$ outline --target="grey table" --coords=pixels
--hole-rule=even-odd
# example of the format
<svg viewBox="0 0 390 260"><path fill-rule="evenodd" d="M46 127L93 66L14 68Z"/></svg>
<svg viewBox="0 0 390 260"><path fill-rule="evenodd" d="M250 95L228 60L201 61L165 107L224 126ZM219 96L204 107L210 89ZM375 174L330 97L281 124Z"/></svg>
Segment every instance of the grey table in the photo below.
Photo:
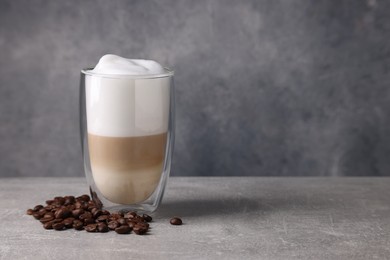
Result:
<svg viewBox="0 0 390 260"><path fill-rule="evenodd" d="M191 178L170 178L163 204L155 214L150 235L142 236L132 235L118 235L113 232L102 234L98 234L72 230L58 231L44 230L38 221L24 214L26 209L57 195L78 195L87 192L85 180L80 178L40 178L0 179L0 259L7 259L259 259L390 259L390 178L283 178L255 177ZM170 226L169 219L175 215L181 216L185 224L181 226Z"/></svg>

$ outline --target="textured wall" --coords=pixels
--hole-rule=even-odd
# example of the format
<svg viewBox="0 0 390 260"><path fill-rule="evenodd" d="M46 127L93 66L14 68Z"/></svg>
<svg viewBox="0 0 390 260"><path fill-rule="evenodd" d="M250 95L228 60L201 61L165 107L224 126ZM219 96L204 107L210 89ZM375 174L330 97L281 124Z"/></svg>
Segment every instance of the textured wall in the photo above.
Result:
<svg viewBox="0 0 390 260"><path fill-rule="evenodd" d="M113 53L127 57L154 59L175 69L177 96L177 138L173 169L173 175L390 175L390 95L389 91L390 45L390 1L329 1L274 1L207 1L40 1L0 0L0 176L83 176L78 133L78 89L80 68L95 64L104 53Z"/></svg>

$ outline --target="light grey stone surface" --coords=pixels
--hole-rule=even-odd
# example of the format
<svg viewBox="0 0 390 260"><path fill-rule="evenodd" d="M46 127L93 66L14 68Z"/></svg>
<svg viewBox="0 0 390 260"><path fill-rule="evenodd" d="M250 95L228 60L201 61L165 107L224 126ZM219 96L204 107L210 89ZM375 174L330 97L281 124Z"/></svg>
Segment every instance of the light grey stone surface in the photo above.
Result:
<svg viewBox="0 0 390 260"><path fill-rule="evenodd" d="M121 236L111 232L107 234L94 234L69 230L60 232L44 230L39 222L24 214L26 209L40 203L53 196L71 194L78 195L88 191L84 179L74 178L38 178L0 179L0 259L181 259L388 259L390 251L390 178L324 178L224 177L182 178L177 177L170 179L163 205L155 214L150 235L144 236L129 235ZM175 215L181 216L186 224L178 227L169 225L168 220Z"/></svg>
<svg viewBox="0 0 390 260"><path fill-rule="evenodd" d="M390 0L299 0L295 1L271 0L191 0L99 1L0 0L0 176L83 176L78 133L78 97L79 69L96 64L99 57L106 53L113 53L128 57L153 59L176 69L177 105L177 134L172 175L375 175L390 175L390 96L389 92L390 72Z"/></svg>

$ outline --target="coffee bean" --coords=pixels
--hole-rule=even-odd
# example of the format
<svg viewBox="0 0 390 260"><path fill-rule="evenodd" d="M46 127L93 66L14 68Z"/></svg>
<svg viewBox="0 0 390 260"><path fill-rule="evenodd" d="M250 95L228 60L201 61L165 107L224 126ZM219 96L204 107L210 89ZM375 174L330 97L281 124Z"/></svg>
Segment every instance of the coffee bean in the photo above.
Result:
<svg viewBox="0 0 390 260"><path fill-rule="evenodd" d="M35 219L39 219L43 217L42 215L37 212L35 212L34 211L33 216Z"/></svg>
<svg viewBox="0 0 390 260"><path fill-rule="evenodd" d="M73 223L73 228L77 230L82 230L84 227L84 225L82 221L78 220L74 220Z"/></svg>
<svg viewBox="0 0 390 260"><path fill-rule="evenodd" d="M102 215L110 215L110 212L106 210L102 210Z"/></svg>
<svg viewBox="0 0 390 260"><path fill-rule="evenodd" d="M170 220L170 224L175 225L182 225L182 220L180 218L176 217L175 217Z"/></svg>
<svg viewBox="0 0 390 260"><path fill-rule="evenodd" d="M54 205L48 205L43 208L47 211L52 211L58 207Z"/></svg>
<svg viewBox="0 0 390 260"><path fill-rule="evenodd" d="M104 213L100 210L97 210L92 213L94 218L96 218L102 215Z"/></svg>
<svg viewBox="0 0 390 260"><path fill-rule="evenodd" d="M55 197L54 199L56 203L60 205L64 205L65 203L65 199L62 197Z"/></svg>
<svg viewBox="0 0 390 260"><path fill-rule="evenodd" d="M137 222L146 222L144 218L142 216L138 216L132 219L135 220Z"/></svg>
<svg viewBox="0 0 390 260"><path fill-rule="evenodd" d="M146 229L149 229L149 224L145 222L139 222L134 225L141 227L142 227Z"/></svg>
<svg viewBox="0 0 390 260"><path fill-rule="evenodd" d="M116 220L122 217L121 215L116 213L112 213L110 216L110 219L115 220Z"/></svg>
<svg viewBox="0 0 390 260"><path fill-rule="evenodd" d="M97 230L97 224L90 224L88 225L84 228L87 232L96 232Z"/></svg>
<svg viewBox="0 0 390 260"><path fill-rule="evenodd" d="M53 217L54 219L54 214L52 212L48 212L42 217L46 218L44 217Z"/></svg>
<svg viewBox="0 0 390 260"><path fill-rule="evenodd" d="M150 222L152 221L152 217L150 215L144 214L143 214L142 218L143 217L145 221Z"/></svg>
<svg viewBox="0 0 390 260"><path fill-rule="evenodd" d="M128 224L128 225L130 228L134 228L134 227L137 223L138 222L130 221L129 219Z"/></svg>
<svg viewBox="0 0 390 260"><path fill-rule="evenodd" d="M85 211L82 209L76 209L72 211L72 216L76 218L79 218L80 215L84 214Z"/></svg>
<svg viewBox="0 0 390 260"><path fill-rule="evenodd" d="M92 213L94 218L101 217L99 216L103 215L103 210L102 212L99 208L98 210L96 210L93 212Z"/></svg>
<svg viewBox="0 0 390 260"><path fill-rule="evenodd" d="M50 216L48 217L44 217L39 220L42 224L43 224L50 221L54 220L54 217Z"/></svg>
<svg viewBox="0 0 390 260"><path fill-rule="evenodd" d="M90 212L86 212L81 215L79 217L80 220L89 219L93 217L91 213Z"/></svg>
<svg viewBox="0 0 390 260"><path fill-rule="evenodd" d="M60 218L64 219L71 216L71 211L66 208L61 208L55 211L55 218L59 219Z"/></svg>
<svg viewBox="0 0 390 260"><path fill-rule="evenodd" d="M76 200L81 201L87 202L91 200L90 199L89 195L85 194L83 195L82 195L76 198Z"/></svg>
<svg viewBox="0 0 390 260"><path fill-rule="evenodd" d="M109 231L109 230L108 226L104 223L98 223L98 231L102 233L105 233Z"/></svg>
<svg viewBox="0 0 390 260"><path fill-rule="evenodd" d="M86 218L88 219L84 219L84 223L85 225L94 224L95 222L96 221L92 218Z"/></svg>
<svg viewBox="0 0 390 260"><path fill-rule="evenodd" d="M126 225L127 224L127 220L123 218L120 218L116 221L121 225Z"/></svg>
<svg viewBox="0 0 390 260"><path fill-rule="evenodd" d="M108 216L106 215L102 215L97 218L96 219L97 222L106 222L108 218Z"/></svg>
<svg viewBox="0 0 390 260"><path fill-rule="evenodd" d="M53 229L58 230L63 230L65 226L64 223L60 222L59 223L55 223L52 225Z"/></svg>
<svg viewBox="0 0 390 260"><path fill-rule="evenodd" d="M75 197L73 196L65 196L67 197L63 197L65 198L65 202L64 205L70 205L74 203L75 201Z"/></svg>
<svg viewBox="0 0 390 260"><path fill-rule="evenodd" d="M131 219L137 216L138 216L136 212L129 212L125 214L124 217L128 219Z"/></svg>
<svg viewBox="0 0 390 260"><path fill-rule="evenodd" d="M72 211L75 210L75 205L71 204L66 206L68 210Z"/></svg>
<svg viewBox="0 0 390 260"><path fill-rule="evenodd" d="M43 214L43 215L47 212L45 208L44 207L40 209L39 208L38 213Z"/></svg>
<svg viewBox="0 0 390 260"><path fill-rule="evenodd" d="M130 227L126 225L123 225L115 229L115 232L119 234L127 234L131 232L131 228Z"/></svg>
<svg viewBox="0 0 390 260"><path fill-rule="evenodd" d="M80 201L75 203L75 207L76 209L81 208L79 209L87 210L88 208L88 204L86 202Z"/></svg>
<svg viewBox="0 0 390 260"><path fill-rule="evenodd" d="M76 198L73 196L66 196L62 197L58 196L51 200L46 200L46 206L37 205L32 209L28 209L26 213L41 221L45 229L63 230L69 228L73 228L76 230L80 230L84 229L88 232L107 232L110 230L114 230L119 234L129 234L134 227L134 233L141 235L146 233L149 229L149 222L153 221L151 216L147 214L139 215L135 212L128 212L125 214L122 212L116 212L111 214L109 211L102 209L102 205L97 195L92 190L90 194L94 194L93 201L89 196L85 194Z"/></svg>
<svg viewBox="0 0 390 260"><path fill-rule="evenodd" d="M46 204L49 205L53 204L55 201L56 200L46 200Z"/></svg>
<svg viewBox="0 0 390 260"><path fill-rule="evenodd" d="M72 228L73 226L73 221L76 220L72 217L68 218L64 219L64 220L63 222L66 228Z"/></svg>
<svg viewBox="0 0 390 260"><path fill-rule="evenodd" d="M36 205L33 209L34 212L36 212L43 208L43 206L41 205Z"/></svg>
<svg viewBox="0 0 390 260"><path fill-rule="evenodd" d="M138 235L142 235L146 233L148 229L143 226L139 225L135 225L133 228L133 232L137 234Z"/></svg>
<svg viewBox="0 0 390 260"><path fill-rule="evenodd" d="M53 221L51 221L44 223L43 226L45 229L53 229L52 225L54 224Z"/></svg>
<svg viewBox="0 0 390 260"><path fill-rule="evenodd" d="M110 221L108 224L108 228L111 230L115 230L116 228L120 226L120 224L116 221Z"/></svg>

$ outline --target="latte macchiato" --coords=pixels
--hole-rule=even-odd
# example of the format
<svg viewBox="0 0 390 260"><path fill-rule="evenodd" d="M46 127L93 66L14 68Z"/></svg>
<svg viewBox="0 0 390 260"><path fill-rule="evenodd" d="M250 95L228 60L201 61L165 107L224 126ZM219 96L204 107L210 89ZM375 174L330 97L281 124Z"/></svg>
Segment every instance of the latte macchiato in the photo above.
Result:
<svg viewBox="0 0 390 260"><path fill-rule="evenodd" d="M146 78L126 77L126 75L145 75L162 73L164 69L157 62L146 60L129 60L113 55L105 55L100 60L98 64L91 72L101 75L97 77L86 77L86 103L88 142L92 175L97 188L105 198L112 202L120 204L134 204L146 200L156 189L159 183L163 169L167 140L170 98L169 91L170 83L167 77Z"/></svg>

